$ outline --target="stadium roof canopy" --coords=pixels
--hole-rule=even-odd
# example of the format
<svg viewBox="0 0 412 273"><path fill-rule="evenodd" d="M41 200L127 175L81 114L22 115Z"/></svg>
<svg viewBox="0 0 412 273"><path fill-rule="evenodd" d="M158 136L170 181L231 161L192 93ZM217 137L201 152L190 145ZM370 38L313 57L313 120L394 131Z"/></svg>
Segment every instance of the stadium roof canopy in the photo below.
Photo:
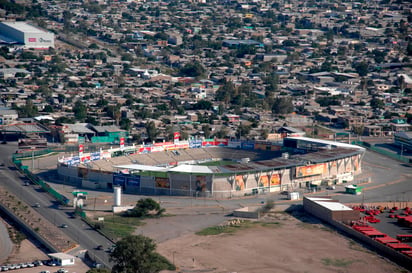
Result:
<svg viewBox="0 0 412 273"><path fill-rule="evenodd" d="M170 172L189 173L203 173L201 174L209 173L213 173L213 172L210 168L206 166L192 165L179 165L179 166L172 168L169 170Z"/></svg>
<svg viewBox="0 0 412 273"><path fill-rule="evenodd" d="M128 165L120 165L114 166L114 168L123 169L133 170L144 171L153 171L162 172L162 171L166 172L168 169L169 168L153 166L148 165L136 164L130 164Z"/></svg>
<svg viewBox="0 0 412 273"><path fill-rule="evenodd" d="M288 137L285 139L290 139L307 142L314 143L318 143L326 145L330 145L331 147L344 148L349 148L356 149L364 151L366 149L360 146L344 143L333 141L328 140L316 139L305 137Z"/></svg>

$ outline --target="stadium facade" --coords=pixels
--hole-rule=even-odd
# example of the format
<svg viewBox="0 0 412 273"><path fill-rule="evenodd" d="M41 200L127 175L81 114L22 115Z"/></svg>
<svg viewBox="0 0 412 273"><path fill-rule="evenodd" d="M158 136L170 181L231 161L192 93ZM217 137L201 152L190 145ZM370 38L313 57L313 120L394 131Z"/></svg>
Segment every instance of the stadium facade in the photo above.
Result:
<svg viewBox="0 0 412 273"><path fill-rule="evenodd" d="M54 48L55 37L53 33L42 30L31 25L25 22L16 21L8 22L10 21L0 22L0 39L3 44L13 45L17 45L21 46L26 49L32 48L35 49L47 49L51 47Z"/></svg>
<svg viewBox="0 0 412 273"><path fill-rule="evenodd" d="M280 142L215 140L197 140L162 143L129 147L123 147L86 154L81 146L79 156L59 158L58 171L60 178L86 188L107 189L119 185L128 193L155 195L164 195L199 196L219 198L236 197L266 192L291 191L316 188L323 185L331 185L353 180L354 176L361 173L361 164L364 152L364 148L354 145L302 137L289 137Z"/></svg>

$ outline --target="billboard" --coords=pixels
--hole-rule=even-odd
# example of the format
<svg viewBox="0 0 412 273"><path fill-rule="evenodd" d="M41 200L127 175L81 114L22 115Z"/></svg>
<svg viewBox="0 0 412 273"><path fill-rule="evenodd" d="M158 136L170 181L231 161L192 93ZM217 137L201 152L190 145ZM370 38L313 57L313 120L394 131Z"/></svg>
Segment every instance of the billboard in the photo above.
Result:
<svg viewBox="0 0 412 273"><path fill-rule="evenodd" d="M317 164L313 165L296 167L296 176L297 178L302 177L318 175L321 175L326 172L326 164L324 163L320 163L322 164Z"/></svg>
<svg viewBox="0 0 412 273"><path fill-rule="evenodd" d="M196 176L196 191L199 192L205 192L206 190L207 183L206 182L206 176Z"/></svg>
<svg viewBox="0 0 412 273"><path fill-rule="evenodd" d="M169 179L167 178L156 177L155 180L155 187L160 188L170 188L170 186Z"/></svg>
<svg viewBox="0 0 412 273"><path fill-rule="evenodd" d="M241 144L241 148L244 149L249 150L253 150L254 148L255 143L252 141L248 142L250 141L245 141L247 142L242 142Z"/></svg>
<svg viewBox="0 0 412 273"><path fill-rule="evenodd" d="M140 187L140 179L141 179L140 175L136 175L138 176L131 176L127 177L126 184L128 186L136 187Z"/></svg>
<svg viewBox="0 0 412 273"><path fill-rule="evenodd" d="M264 175L260 176L259 183L259 187L269 187L276 186L280 185L280 175L278 174L274 174L270 176L268 175Z"/></svg>
<svg viewBox="0 0 412 273"><path fill-rule="evenodd" d="M101 159L100 158L100 152L93 152L95 153L91 153L90 158L92 161L97 160Z"/></svg>
<svg viewBox="0 0 412 273"><path fill-rule="evenodd" d="M189 143L189 147L192 148L201 148L202 146L202 140L190 140Z"/></svg>
<svg viewBox="0 0 412 273"><path fill-rule="evenodd" d="M259 186L260 187L269 187L269 179L268 175L262 175L261 177L260 175Z"/></svg>
<svg viewBox="0 0 412 273"><path fill-rule="evenodd" d="M125 184L126 178L127 180L127 175L120 173L114 173L113 176L113 183L114 187L116 185L124 186Z"/></svg>
<svg viewBox="0 0 412 273"><path fill-rule="evenodd" d="M241 175L236 175L235 180L235 187L237 191L241 191L245 189L245 184L243 178L243 176Z"/></svg>
<svg viewBox="0 0 412 273"><path fill-rule="evenodd" d="M276 186L280 185L281 181L280 176L279 174L273 174L270 179L270 186L273 187L271 186Z"/></svg>

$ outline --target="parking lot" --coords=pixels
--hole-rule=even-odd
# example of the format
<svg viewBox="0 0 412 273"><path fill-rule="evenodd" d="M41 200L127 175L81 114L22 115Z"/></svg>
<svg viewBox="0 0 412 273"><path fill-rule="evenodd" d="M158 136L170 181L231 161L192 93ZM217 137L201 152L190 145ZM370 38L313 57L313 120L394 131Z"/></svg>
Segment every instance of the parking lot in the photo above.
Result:
<svg viewBox="0 0 412 273"><path fill-rule="evenodd" d="M395 238L399 235L403 235L412 234L412 228L403 226L399 224L396 216L405 216L405 208L407 207L405 202L405 206L400 207L399 206L397 210L393 210L392 207L382 210L382 212L378 214L372 215L380 222L372 223L367 223L376 229L381 232L384 233L393 238ZM411 246L412 246L412 242L404 242ZM362 213L363 216L366 216L367 214ZM390 215L394 215L391 218Z"/></svg>

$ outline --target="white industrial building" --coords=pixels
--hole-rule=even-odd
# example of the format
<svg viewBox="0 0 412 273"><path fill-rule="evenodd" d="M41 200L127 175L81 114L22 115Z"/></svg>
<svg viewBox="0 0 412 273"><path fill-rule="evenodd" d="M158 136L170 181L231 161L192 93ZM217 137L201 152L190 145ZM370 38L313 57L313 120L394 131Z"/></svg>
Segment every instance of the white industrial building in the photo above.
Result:
<svg viewBox="0 0 412 273"><path fill-rule="evenodd" d="M13 21L9 22L3 21L5 22L0 22L0 38L4 37L8 39L0 39L3 40L7 40L9 44L18 44L23 46L23 48L43 49L54 48L54 42L55 38L53 33L42 30L24 22L17 22Z"/></svg>

